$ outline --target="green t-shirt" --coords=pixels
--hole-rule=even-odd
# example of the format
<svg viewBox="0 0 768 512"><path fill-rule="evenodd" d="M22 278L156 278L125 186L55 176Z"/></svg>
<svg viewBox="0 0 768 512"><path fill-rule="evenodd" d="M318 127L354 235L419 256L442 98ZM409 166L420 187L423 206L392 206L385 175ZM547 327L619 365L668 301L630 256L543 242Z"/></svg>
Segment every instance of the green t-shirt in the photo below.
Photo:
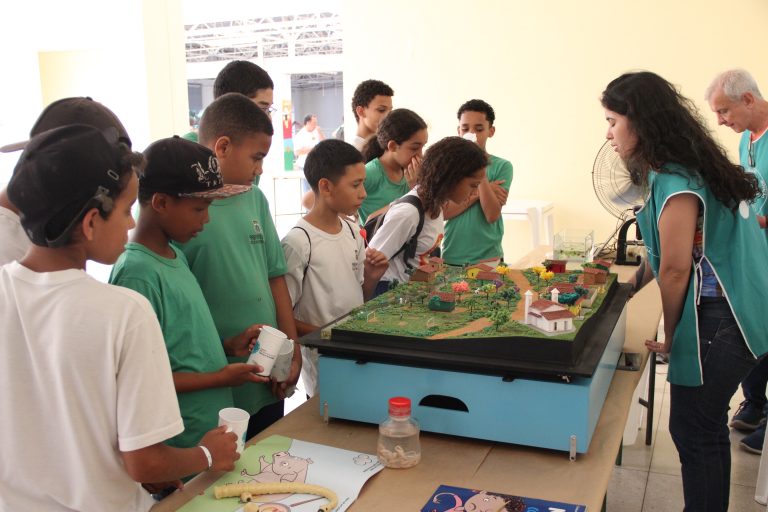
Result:
<svg viewBox="0 0 768 512"><path fill-rule="evenodd" d="M160 323L173 372L205 373L218 371L228 363L205 299L181 252L174 248L177 256L174 260L162 257L139 243L128 243L124 252L113 267L109 283L135 290L147 298L151 304ZM185 427L184 431L167 442L170 446L183 447L196 446L204 434L217 426L219 409L233 406L232 390L228 387L216 387L192 392L178 393L177 397Z"/></svg>
<svg viewBox="0 0 768 512"><path fill-rule="evenodd" d="M409 189L405 176L398 182L392 182L387 175L386 171L378 158L366 163L366 174L364 185L367 194L366 198L359 209L360 221L364 225L369 215L379 209L408 193Z"/></svg>
<svg viewBox="0 0 768 512"><path fill-rule="evenodd" d="M210 221L198 236L180 247L186 256L191 270L200 285L216 325L219 337L227 338L240 333L252 324L265 324L277 327L276 310L268 279L284 275L287 269L279 238L275 229L267 201L260 189L255 187L247 193L213 202L209 208ZM266 384L249 383L232 389L235 405L253 414L263 407L277 400ZM243 362L247 358L228 358L232 362Z"/></svg>
<svg viewBox="0 0 768 512"><path fill-rule="evenodd" d="M501 217L492 223L488 223L479 200L459 215L445 222L445 233L442 250L442 257L446 263L453 265L461 265L475 262L489 258L503 258L502 240L504 232L503 221ZM508 161L489 154L489 164L486 171L488 181L504 180L503 187L509 191L513 174L512 164Z"/></svg>
<svg viewBox="0 0 768 512"><path fill-rule="evenodd" d="M739 148L740 163L746 171L754 173L758 181L762 195L756 198L752 205L757 215L768 216L768 135L764 134L759 138L753 142L750 156L750 146L749 142L751 135L750 130L745 130L741 136ZM763 234L768 237L768 230L763 230Z"/></svg>

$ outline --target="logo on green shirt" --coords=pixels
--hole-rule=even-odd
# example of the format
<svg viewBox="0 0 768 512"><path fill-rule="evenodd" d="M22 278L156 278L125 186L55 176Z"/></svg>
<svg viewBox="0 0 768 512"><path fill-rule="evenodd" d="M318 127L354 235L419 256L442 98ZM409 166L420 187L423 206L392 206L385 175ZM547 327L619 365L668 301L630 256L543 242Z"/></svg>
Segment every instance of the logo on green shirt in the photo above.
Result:
<svg viewBox="0 0 768 512"><path fill-rule="evenodd" d="M251 244L264 243L264 235L263 230L258 220L254 219L252 222L254 233L249 236L249 241Z"/></svg>

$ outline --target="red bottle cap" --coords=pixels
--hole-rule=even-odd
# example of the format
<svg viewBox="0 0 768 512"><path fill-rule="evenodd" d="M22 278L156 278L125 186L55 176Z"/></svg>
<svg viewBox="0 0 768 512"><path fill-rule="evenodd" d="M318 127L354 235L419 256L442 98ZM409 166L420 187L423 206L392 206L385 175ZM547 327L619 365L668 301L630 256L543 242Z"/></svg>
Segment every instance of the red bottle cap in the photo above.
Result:
<svg viewBox="0 0 768 512"><path fill-rule="evenodd" d="M389 415L398 417L407 416L411 415L411 400L406 397L394 397L389 399L388 406L389 404Z"/></svg>

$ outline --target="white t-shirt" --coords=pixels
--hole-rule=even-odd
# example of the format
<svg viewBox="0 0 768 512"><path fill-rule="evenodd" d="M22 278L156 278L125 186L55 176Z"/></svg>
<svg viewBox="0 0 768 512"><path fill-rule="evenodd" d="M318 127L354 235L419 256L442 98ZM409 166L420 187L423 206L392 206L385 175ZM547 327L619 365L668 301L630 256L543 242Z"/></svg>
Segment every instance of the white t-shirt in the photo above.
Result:
<svg viewBox="0 0 768 512"><path fill-rule="evenodd" d="M363 151L362 150L365 144L368 139L366 138L360 137L360 136L356 134L350 143L359 151Z"/></svg>
<svg viewBox="0 0 768 512"><path fill-rule="evenodd" d="M320 141L319 131L317 128L312 131L308 131L304 126L293 138L293 144L294 150L297 150L306 147L314 148ZM296 163L296 166L303 169L307 157L307 153L298 156Z"/></svg>
<svg viewBox="0 0 768 512"><path fill-rule="evenodd" d="M132 290L100 283L79 269L37 274L14 261L0 268L0 454L0 511L102 511L106 510L147 511L154 503L151 496L127 475L119 451L133 451L164 441L184 430L172 379L171 370L160 327L148 300Z"/></svg>
<svg viewBox="0 0 768 512"><path fill-rule="evenodd" d="M21 226L19 216L11 210L0 206L0 265L21 259L25 254L32 244Z"/></svg>
<svg viewBox="0 0 768 512"><path fill-rule="evenodd" d="M301 321L321 326L345 314L363 303L362 289L365 254L365 246L358 227L347 221L341 220L341 230L333 235L317 228L301 218L297 224L297 228L291 229L281 241L288 269L285 277L294 308L294 316ZM302 378L308 395L314 396L317 381L317 351L302 347Z"/></svg>
<svg viewBox="0 0 768 512"><path fill-rule="evenodd" d="M381 279L388 282L396 279L401 282L406 282L411 278L406 272L406 266L402 252L392 257L415 233L418 225L419 217L417 207L407 203L397 203L392 206L385 215L383 222L368 245L380 251L389 258L389 267ZM418 237L417 242L416 256L408 261L413 268L428 263L429 254L440 245L444 232L443 211L434 219L425 211L423 228ZM405 195L417 195L417 187Z"/></svg>

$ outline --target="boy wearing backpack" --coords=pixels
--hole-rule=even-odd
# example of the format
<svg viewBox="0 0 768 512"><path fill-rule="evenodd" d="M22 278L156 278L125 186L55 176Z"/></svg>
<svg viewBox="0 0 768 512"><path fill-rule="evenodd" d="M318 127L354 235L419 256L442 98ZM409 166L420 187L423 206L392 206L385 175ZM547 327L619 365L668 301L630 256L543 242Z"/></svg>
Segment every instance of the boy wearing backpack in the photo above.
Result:
<svg viewBox="0 0 768 512"><path fill-rule="evenodd" d="M281 241L287 265L286 281L293 305L297 331L300 336L316 330L360 305L376 284L376 280L366 280L367 270L379 266L387 267L386 257L378 251L371 251L367 258L364 241L356 224L340 217L353 215L367 195L364 188L365 170L361 154L351 145L337 139L328 139L321 142L308 154L304 169L306 178L316 197L313 207ZM301 375L307 395L314 396L317 384L317 350L301 347L303 361Z"/></svg>

